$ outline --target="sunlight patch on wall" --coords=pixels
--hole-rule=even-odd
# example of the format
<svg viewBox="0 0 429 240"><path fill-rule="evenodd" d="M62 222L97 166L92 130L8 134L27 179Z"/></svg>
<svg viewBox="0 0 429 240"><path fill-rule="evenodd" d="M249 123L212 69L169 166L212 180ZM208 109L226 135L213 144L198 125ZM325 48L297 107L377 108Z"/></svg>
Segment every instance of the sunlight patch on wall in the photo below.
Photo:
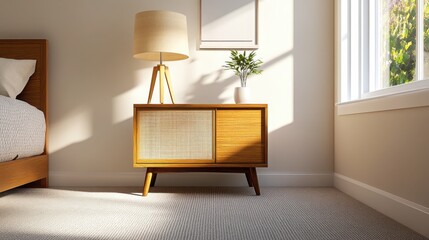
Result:
<svg viewBox="0 0 429 240"><path fill-rule="evenodd" d="M263 74L264 74L265 83L273 86L273 89L271 93L266 94L265 98L269 104L269 113L277 113L275 117L271 114L273 117L269 117L269 131L271 132L290 124L294 122L294 109L295 105L294 98L294 60L293 55L289 54L285 54L288 56L283 56L279 62L270 62L274 65L278 65L283 66L284 71L280 73L271 69L278 69L276 68L266 68Z"/></svg>
<svg viewBox="0 0 429 240"><path fill-rule="evenodd" d="M295 67L295 61L294 54L296 54L294 40L295 32L294 1L282 1L281 7L268 1L260 1L260 14L265 14L264 17L259 18L259 26L276 26L275 37L273 37L273 28L259 27L259 38L261 47L258 49L258 53L264 61L263 67L264 71L260 77L262 81L257 80L251 83L256 85L256 90L262 94L259 98L265 99L269 106L269 132L275 131L294 122L294 118L295 108L300 107L294 100L296 78L294 73ZM273 46L263 48L262 46Z"/></svg>
<svg viewBox="0 0 429 240"><path fill-rule="evenodd" d="M80 109L76 109L65 116L60 120L56 122L51 124L49 131L49 152L53 153L75 143L81 142L88 139L92 136L93 132L93 120L92 111L87 108L81 107Z"/></svg>

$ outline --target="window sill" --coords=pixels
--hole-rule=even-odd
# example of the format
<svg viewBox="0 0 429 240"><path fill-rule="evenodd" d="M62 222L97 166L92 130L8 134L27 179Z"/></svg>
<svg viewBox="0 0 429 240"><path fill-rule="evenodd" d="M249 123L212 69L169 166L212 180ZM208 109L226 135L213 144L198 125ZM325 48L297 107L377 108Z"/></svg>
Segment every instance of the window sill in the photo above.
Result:
<svg viewBox="0 0 429 240"><path fill-rule="evenodd" d="M336 103L337 109L337 115L347 115L374 112L393 110L412 108L419 107L429 106L429 88L424 88L422 89L416 90L373 97L348 102L340 103Z"/></svg>

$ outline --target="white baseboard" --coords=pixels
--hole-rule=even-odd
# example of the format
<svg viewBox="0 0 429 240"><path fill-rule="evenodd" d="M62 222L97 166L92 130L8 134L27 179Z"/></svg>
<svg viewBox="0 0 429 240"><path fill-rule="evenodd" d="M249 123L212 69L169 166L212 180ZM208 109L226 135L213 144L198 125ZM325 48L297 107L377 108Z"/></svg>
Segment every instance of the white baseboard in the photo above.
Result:
<svg viewBox="0 0 429 240"><path fill-rule="evenodd" d="M144 171L140 172L74 172L52 171L49 174L50 186L59 187L80 186L84 187L91 186L142 186L145 176ZM157 186L246 186L247 184L244 174L224 173L164 173L157 176ZM333 179L332 174L313 174L265 173L258 173L258 177L260 186L293 187L327 187L333 186Z"/></svg>
<svg viewBox="0 0 429 240"><path fill-rule="evenodd" d="M429 208L387 192L358 181L337 173L334 173L334 186L341 191L347 194L369 206L389 217L395 220L421 234L429 238Z"/></svg>

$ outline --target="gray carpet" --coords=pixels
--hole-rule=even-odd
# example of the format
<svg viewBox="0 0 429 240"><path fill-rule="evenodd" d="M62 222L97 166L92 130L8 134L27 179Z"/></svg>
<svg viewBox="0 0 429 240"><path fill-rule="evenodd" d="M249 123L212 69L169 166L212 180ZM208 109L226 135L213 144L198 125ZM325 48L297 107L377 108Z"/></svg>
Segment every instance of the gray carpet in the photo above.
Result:
<svg viewBox="0 0 429 240"><path fill-rule="evenodd" d="M140 189L123 188L109 189L16 189L0 194L0 239L176 239L341 239L427 239L402 225L368 207L333 188L262 188L262 196L255 196L252 188L205 188L201 187L193 188L153 187L147 197L141 197Z"/></svg>

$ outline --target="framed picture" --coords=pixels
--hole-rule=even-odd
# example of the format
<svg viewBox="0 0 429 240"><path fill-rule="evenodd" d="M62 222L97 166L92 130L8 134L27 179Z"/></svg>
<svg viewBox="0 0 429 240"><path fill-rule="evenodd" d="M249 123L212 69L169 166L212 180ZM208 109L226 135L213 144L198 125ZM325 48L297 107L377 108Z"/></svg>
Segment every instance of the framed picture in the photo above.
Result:
<svg viewBox="0 0 429 240"><path fill-rule="evenodd" d="M200 14L200 49L258 49L258 0L200 0L200 5L201 9Z"/></svg>

